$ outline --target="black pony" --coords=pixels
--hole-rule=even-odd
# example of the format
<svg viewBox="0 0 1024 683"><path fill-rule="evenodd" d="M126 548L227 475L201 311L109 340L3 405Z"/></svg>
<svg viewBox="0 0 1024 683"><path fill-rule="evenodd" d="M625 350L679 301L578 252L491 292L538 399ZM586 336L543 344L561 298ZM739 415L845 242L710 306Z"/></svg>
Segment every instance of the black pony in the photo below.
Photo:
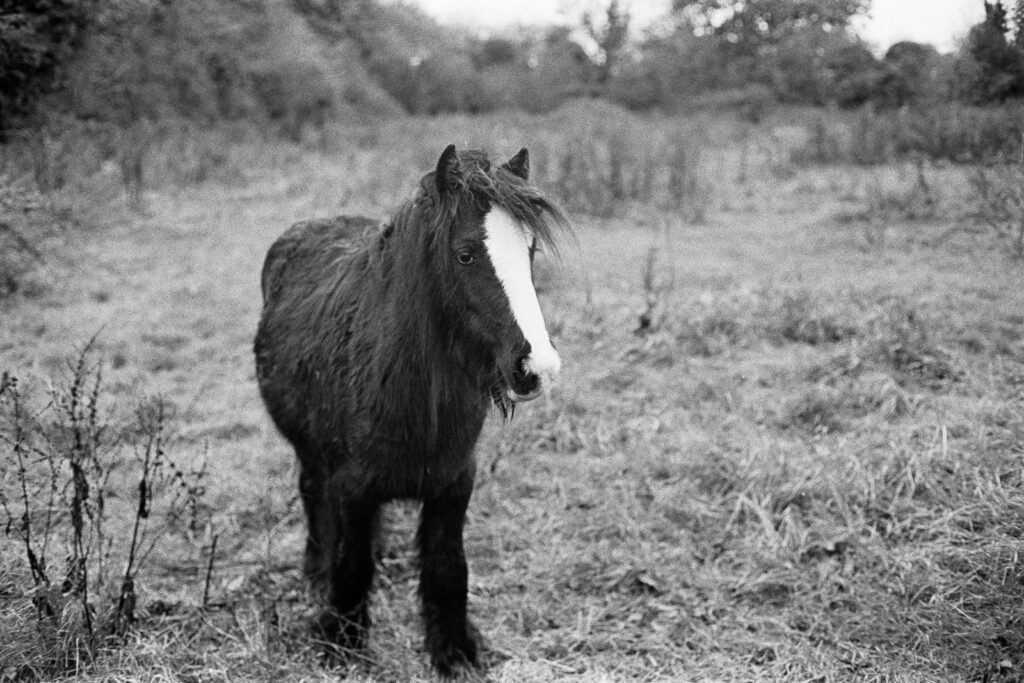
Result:
<svg viewBox="0 0 1024 683"><path fill-rule="evenodd" d="M330 604L320 620L325 633L344 648L361 648L369 622L367 601L374 571L372 547L382 503L399 498L423 501L418 537L421 566L420 587L428 653L442 675L477 662L477 641L466 615L467 571L461 534L476 471L473 450L491 402L507 416L517 402L535 398L557 377L560 361L548 337L533 286L531 268L538 242L551 247L554 229L565 224L561 211L528 183L529 163L526 149L495 169L484 153L447 147L434 170L422 178L418 192L383 225L359 216L299 222L271 246L262 271L263 310L254 344L259 385L266 407L280 431L294 446L301 468L299 485L308 520L305 571Z"/></svg>

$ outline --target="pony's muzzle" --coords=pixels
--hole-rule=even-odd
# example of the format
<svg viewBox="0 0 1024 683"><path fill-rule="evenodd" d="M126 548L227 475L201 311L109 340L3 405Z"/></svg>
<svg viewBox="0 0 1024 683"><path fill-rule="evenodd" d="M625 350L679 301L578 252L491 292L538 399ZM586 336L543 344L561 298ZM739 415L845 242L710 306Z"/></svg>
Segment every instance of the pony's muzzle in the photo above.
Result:
<svg viewBox="0 0 1024 683"><path fill-rule="evenodd" d="M532 354L522 357L517 361L508 390L508 397L515 402L524 402L532 400L549 390L554 384L557 379L560 369L560 360L554 352L550 359L544 359L548 362L541 362Z"/></svg>

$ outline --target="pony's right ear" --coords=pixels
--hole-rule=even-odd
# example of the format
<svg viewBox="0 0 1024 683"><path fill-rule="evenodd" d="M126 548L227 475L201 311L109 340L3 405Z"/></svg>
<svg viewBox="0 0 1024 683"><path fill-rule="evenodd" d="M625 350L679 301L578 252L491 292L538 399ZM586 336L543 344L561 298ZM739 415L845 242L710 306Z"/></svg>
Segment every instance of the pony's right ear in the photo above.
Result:
<svg viewBox="0 0 1024 683"><path fill-rule="evenodd" d="M435 173L435 179L437 190L440 195L444 195L457 187L461 176L461 169L454 144L449 144L442 153L438 161Z"/></svg>
<svg viewBox="0 0 1024 683"><path fill-rule="evenodd" d="M519 152L501 167L518 177L524 180L529 180L530 166L528 149L522 148Z"/></svg>

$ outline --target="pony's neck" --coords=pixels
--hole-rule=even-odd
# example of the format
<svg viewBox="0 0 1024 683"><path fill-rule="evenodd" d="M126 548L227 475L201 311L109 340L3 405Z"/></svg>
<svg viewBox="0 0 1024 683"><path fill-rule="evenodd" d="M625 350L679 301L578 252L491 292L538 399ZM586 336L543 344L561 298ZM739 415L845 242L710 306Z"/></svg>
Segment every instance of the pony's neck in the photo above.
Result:
<svg viewBox="0 0 1024 683"><path fill-rule="evenodd" d="M429 256L434 250L427 245L426 236L413 234L398 235L399 230L415 230L422 226L412 223L386 228L374 246L376 254L374 296L368 297L365 302L387 323L378 327L380 336L375 342L387 352L381 354L387 365L386 372L425 386L419 388L445 393L467 383L482 389L486 388L488 368L487 359L470 343L456 314L447 310L443 304L446 294ZM410 219L409 207L403 207L394 220Z"/></svg>
<svg viewBox="0 0 1024 683"><path fill-rule="evenodd" d="M452 333L435 300L425 286L419 296L411 297L399 288L391 288L379 304L392 325L385 325L375 342L379 344L378 365L373 373L376 385L382 388L377 394L379 417L397 433L422 441L421 446L428 451L436 450L464 425L481 422L486 411L488 392L479 361L467 353L468 346L460 334Z"/></svg>

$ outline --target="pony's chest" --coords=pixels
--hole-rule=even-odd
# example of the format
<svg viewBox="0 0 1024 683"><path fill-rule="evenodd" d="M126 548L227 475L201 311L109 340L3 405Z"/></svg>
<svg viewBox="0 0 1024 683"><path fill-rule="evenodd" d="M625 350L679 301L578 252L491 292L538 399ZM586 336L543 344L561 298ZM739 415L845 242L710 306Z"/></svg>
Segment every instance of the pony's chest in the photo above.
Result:
<svg viewBox="0 0 1024 683"><path fill-rule="evenodd" d="M455 421L442 421L435 431L410 432L379 424L375 434L365 434L372 442L359 447L361 466L377 473L378 485L391 498L420 498L442 490L474 466L474 450L483 425L487 408L483 407Z"/></svg>

